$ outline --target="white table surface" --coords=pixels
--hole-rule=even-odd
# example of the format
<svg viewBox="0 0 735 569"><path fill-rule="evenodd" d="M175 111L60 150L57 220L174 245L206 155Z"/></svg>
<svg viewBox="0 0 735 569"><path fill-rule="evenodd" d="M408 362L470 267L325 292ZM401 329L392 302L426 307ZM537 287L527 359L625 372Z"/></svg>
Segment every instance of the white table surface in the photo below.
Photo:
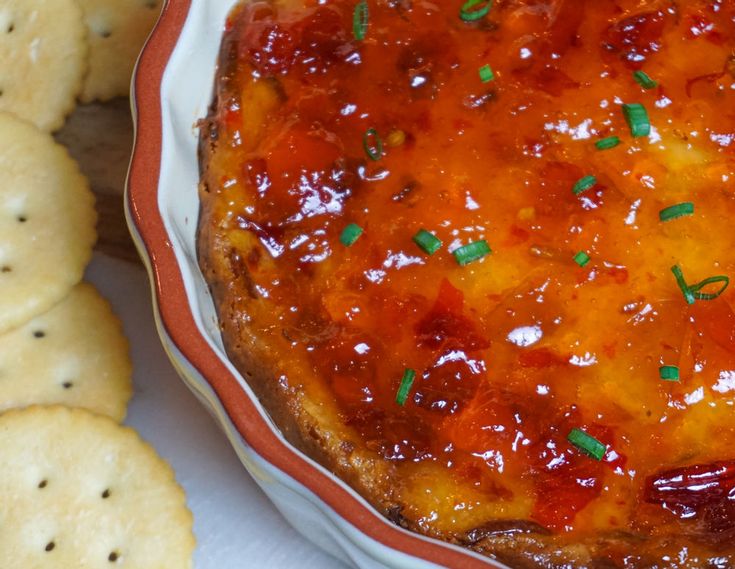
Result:
<svg viewBox="0 0 735 569"><path fill-rule="evenodd" d="M161 346L154 324L148 279L144 268L97 253L86 275L110 301L123 322L130 343L134 369L135 394L129 407L126 423L136 429L173 466L178 480L186 490L189 506L194 515L194 530L198 541L194 563L194 569L243 569L247 568L300 569L345 569L344 565L316 548L291 528L250 478L218 426L179 378Z"/></svg>

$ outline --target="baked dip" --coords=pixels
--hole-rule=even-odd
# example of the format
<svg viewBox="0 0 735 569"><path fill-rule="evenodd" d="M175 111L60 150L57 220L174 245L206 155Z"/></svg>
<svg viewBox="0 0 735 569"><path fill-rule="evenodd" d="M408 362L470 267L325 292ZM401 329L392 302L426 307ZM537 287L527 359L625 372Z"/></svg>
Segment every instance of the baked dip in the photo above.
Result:
<svg viewBox="0 0 735 569"><path fill-rule="evenodd" d="M240 4L226 22L211 110L201 124L199 258L215 300L228 353L289 441L354 487L382 513L403 527L479 551L516 567L733 567L735 562L735 320L729 277L735 273L735 3L728 0L506 0L493 3L474 0L294 0Z"/></svg>

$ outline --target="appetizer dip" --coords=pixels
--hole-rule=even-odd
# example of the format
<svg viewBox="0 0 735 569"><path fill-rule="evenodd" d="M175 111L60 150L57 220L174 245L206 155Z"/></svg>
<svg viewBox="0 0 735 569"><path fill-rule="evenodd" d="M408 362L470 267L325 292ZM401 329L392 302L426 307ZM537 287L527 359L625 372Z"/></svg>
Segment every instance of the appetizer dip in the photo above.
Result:
<svg viewBox="0 0 735 569"><path fill-rule="evenodd" d="M735 3L728 0L510 0L487 2L476 0L292 0L244 3L233 11L226 25L210 114L201 122L199 252L201 266L213 292L228 353L290 441L346 481L395 524L478 551L517 567L733 567L735 561L735 298L727 284L735 269Z"/></svg>

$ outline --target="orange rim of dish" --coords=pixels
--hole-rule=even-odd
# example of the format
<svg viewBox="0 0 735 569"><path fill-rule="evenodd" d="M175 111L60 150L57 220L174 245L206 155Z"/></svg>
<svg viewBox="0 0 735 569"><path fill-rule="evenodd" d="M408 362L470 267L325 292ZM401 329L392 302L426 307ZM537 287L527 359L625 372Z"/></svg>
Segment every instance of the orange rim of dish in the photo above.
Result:
<svg viewBox="0 0 735 569"><path fill-rule="evenodd" d="M134 78L134 99L137 117L136 134L128 177L126 198L129 212L143 243L149 259L157 306L161 323L169 337L186 359L209 384L233 425L251 448L265 460L310 490L342 518L367 536L395 550L438 565L460 569L467 569L494 566L491 559L484 561L433 540L428 541L399 528L359 501L334 478L319 470L276 434L265 421L251 399L242 389L238 381L209 346L197 327L185 293L184 282L158 208L158 182L161 164L162 134L161 85L164 71L182 30L191 5L191 0L169 0L139 59Z"/></svg>

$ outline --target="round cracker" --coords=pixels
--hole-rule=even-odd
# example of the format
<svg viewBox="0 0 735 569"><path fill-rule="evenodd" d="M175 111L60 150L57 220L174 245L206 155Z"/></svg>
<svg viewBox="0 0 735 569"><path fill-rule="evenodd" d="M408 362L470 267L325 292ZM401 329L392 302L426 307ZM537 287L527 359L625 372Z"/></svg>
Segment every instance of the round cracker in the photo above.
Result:
<svg viewBox="0 0 735 569"><path fill-rule="evenodd" d="M161 11L162 0L80 0L88 30L88 39L90 47L89 72L85 80L80 99L84 102L90 102L97 99L104 101L119 96L129 96L131 77L138 56Z"/></svg>
<svg viewBox="0 0 735 569"><path fill-rule="evenodd" d="M121 426L110 419L81 409L36 406L20 410L11 410L0 416L0 555L3 569L51 569L68 568L107 569L117 566L139 569L190 569L195 542L192 531L192 516L186 505L185 493L176 482L172 469L130 428Z"/></svg>
<svg viewBox="0 0 735 569"><path fill-rule="evenodd" d="M65 117L74 107L76 97L81 90L87 64L86 30L81 9L74 0L1 0L0 5L0 110L9 111L32 122L43 130L52 131L62 127Z"/></svg>
<svg viewBox="0 0 735 569"><path fill-rule="evenodd" d="M47 312L6 334L0 336L0 411L37 404L60 404L87 409L120 421L124 418L128 401L132 394L131 376L132 372L128 345L120 322L107 302L91 284L83 283L76 286L66 298Z"/></svg>
<svg viewBox="0 0 735 569"><path fill-rule="evenodd" d="M72 286L81 280L84 269L90 258L95 238L95 222L94 199L87 182L65 149L32 125L7 113L0 113L0 172L2 179L0 186L0 334L44 312L67 295Z"/></svg>

